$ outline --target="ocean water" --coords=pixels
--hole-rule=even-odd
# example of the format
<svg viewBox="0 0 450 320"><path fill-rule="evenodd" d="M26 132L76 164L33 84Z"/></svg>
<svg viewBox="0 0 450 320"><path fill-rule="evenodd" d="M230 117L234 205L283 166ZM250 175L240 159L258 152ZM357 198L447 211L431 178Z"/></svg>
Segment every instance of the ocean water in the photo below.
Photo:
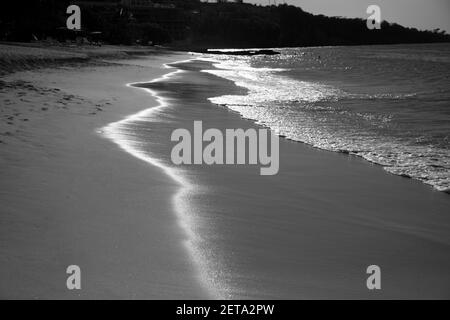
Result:
<svg viewBox="0 0 450 320"><path fill-rule="evenodd" d="M338 144L353 143L351 150L356 151L356 144L371 146L362 133L379 143L381 137L395 141L390 135L383 136L364 122L382 123L391 121L380 108L378 114L371 109L384 105L393 114L391 100L405 101L411 98L411 93L396 86L396 97L386 97L386 83L380 79L383 89L367 85L362 88L360 79L352 84L341 82L342 76L325 71L307 71L301 68L301 56L310 55L311 62L325 59L325 50L368 50L363 48L284 49L294 57L199 57L166 65L170 69L163 77L146 82L130 84L130 93L144 90L157 101L156 105L106 126L99 131L132 156L161 169L174 184L174 193L166 213L175 215L187 257L192 264L193 274L210 298L258 299L373 298L440 298L449 296L450 247L448 206L450 197L439 192L426 192L420 184L377 173L382 169L369 166L360 159L317 151L298 143L280 140L280 173L274 176L259 176L259 166L209 166L205 165L175 166L172 162L170 136L175 129L184 128L192 132L194 120L202 120L205 128L240 128L245 129L254 127L253 121L242 121L230 108L247 117L269 126L290 138L332 150L340 150ZM375 263L383 268L383 291L375 294L366 288L366 267ZM444 150L440 159L448 159L447 146L436 144L436 150ZM369 90L373 97L362 98ZM213 60L218 70L209 62L200 59ZM437 122L445 118L441 115L435 117ZM226 106L221 108L208 100Z"/></svg>
<svg viewBox="0 0 450 320"><path fill-rule="evenodd" d="M258 123L269 127L289 139L303 142L322 149L353 154L382 166L390 173L419 180L441 191L450 192L450 44L299 48L278 49L281 55L252 57L221 55L202 55L199 59L212 61L217 69L204 71L233 81L239 86L248 89L248 95L227 95L211 97L210 101L240 113L244 118L253 119Z"/></svg>

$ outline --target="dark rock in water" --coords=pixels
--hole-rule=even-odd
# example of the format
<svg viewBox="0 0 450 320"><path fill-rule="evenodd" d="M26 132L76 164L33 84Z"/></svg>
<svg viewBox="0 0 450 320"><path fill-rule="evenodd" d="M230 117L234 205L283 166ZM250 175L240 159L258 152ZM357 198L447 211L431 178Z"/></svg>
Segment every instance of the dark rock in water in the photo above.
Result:
<svg viewBox="0 0 450 320"><path fill-rule="evenodd" d="M230 51L210 50L206 50L202 51L202 53L213 54L228 55L245 56L266 55L277 55L281 53L279 52L268 49L262 49L260 50L248 50Z"/></svg>

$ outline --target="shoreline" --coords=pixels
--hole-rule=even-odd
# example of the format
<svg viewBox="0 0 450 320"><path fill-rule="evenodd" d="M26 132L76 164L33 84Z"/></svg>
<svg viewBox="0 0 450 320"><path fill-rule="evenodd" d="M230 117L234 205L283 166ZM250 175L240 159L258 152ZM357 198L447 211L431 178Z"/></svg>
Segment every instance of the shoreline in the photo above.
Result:
<svg viewBox="0 0 450 320"><path fill-rule="evenodd" d="M193 228L189 219L185 214L183 208L188 203L183 203L183 199L190 193L193 186L178 173L176 169L166 166L157 159L143 152L128 139L127 134L121 131L120 126L126 126L128 122L139 121L143 118L151 117L152 113L157 113L160 109L164 109L167 105L163 97L158 96L157 92L150 89L138 87L141 84L154 83L167 80L183 71L169 65L191 61L192 59L188 60L176 61L163 65L167 69L174 69L176 70L165 74L161 77L149 81L129 83L126 86L141 90L151 94L149 95L157 101L158 105L145 109L116 122L111 123L100 129L102 135L116 144L124 151L128 153L132 156L147 163L161 170L168 177L178 184L178 190L171 196L173 209L177 218L178 224L183 231L187 236L183 243L192 260L197 266L197 275L201 283L210 294L217 299L220 295L202 278L202 273L206 267L202 265L202 259L198 258L199 254L198 251L192 243L196 237L192 230Z"/></svg>
<svg viewBox="0 0 450 320"><path fill-rule="evenodd" d="M0 220L1 243L0 248L1 279L0 297L12 299L199 299L208 297L208 293L199 285L194 266L187 255L182 244L186 236L179 227L171 209L171 195L177 187L163 172L123 152L109 140L99 136L97 129L156 104L147 94L137 92L124 85L124 81L136 81L163 76L168 71L162 68L162 64L177 60L186 55L175 53L168 56L154 55L150 57L113 61L100 65L93 63L55 68L42 68L13 73L2 77L6 87L2 87L4 104L0 126L0 157L2 180L0 184L0 201L2 205ZM69 291L66 287L66 267L74 264L80 266L82 274L82 291Z"/></svg>
<svg viewBox="0 0 450 320"><path fill-rule="evenodd" d="M191 213L200 226L198 232L202 239L198 245L206 261L216 273L211 277L226 288L225 295L235 299L350 298L379 298L446 297L445 284L448 273L439 271L442 265L431 263L427 266L420 262L425 259L440 260L444 266L450 263L445 252L449 253L448 220L444 214L448 199L446 194L431 190L422 183L388 174L379 166L374 166L361 158L324 150L286 139L280 139L280 175L259 180L251 166L232 167L182 166L178 168L182 175L192 180L195 188L190 198L195 210ZM169 137L170 128L190 128L193 120L201 120L213 128L257 128L261 126L226 108L219 108L206 99L220 92L235 92L246 93L228 80L200 73L208 65L198 61L171 64L183 71L178 78L159 83L150 82L139 86L158 93L158 97L172 102L152 125L151 135L156 142ZM383 267L396 271L386 276L398 286L393 285L384 293L372 295L356 279L365 275L364 259L369 266L374 255L383 262ZM150 152L170 166L170 148L162 146L154 149L139 139L141 149ZM274 264L277 258L298 266L283 275L282 269L273 275L267 268L279 269ZM312 256L309 262L291 255L291 251L297 246ZM403 251L411 245L426 249L407 253L405 258L393 256L393 251ZM333 270L329 254L343 254L342 266ZM267 245L265 238L273 240L271 252L254 254ZM267 208L283 213L287 220L279 221ZM128 130L147 130L145 124L130 124ZM433 272L432 278L424 279L418 276L430 268ZM407 270L400 267L408 260L418 263ZM421 290L415 291L407 279L418 281ZM280 286L287 276L293 283L285 289ZM156 123L169 120L169 128L159 128ZM297 236L293 229L294 225L305 233ZM301 277L302 273L311 275L308 283ZM387 203L382 213L378 209L379 203ZM307 181L297 182L295 177L302 177ZM444 278L437 282L435 272ZM278 233L281 226L288 235ZM261 243L252 241L249 236L256 237ZM260 226L261 230L249 227L253 224ZM300 239L307 240L307 244L299 244ZM350 257L346 251L357 251ZM333 238L336 243L329 243L328 238ZM250 266L246 266L248 260L253 261ZM326 174L317 176L324 169ZM268 226L264 221L273 221ZM349 242L354 237L356 244ZM240 220L244 225L234 223ZM267 278L273 278L268 285ZM225 202L221 199L234 199ZM398 199L392 197L397 193Z"/></svg>
<svg viewBox="0 0 450 320"><path fill-rule="evenodd" d="M322 142L319 134L310 139L308 134L302 135L291 134L288 128L281 126L280 128L276 122L270 122L270 117L265 118L258 115L258 111L251 111L251 108L239 107L240 104L246 106L245 98L241 99L232 96L226 95L223 97L211 97L209 100L213 103L223 107L229 108L231 112L236 112L241 118L252 121L269 129L281 130L280 137L290 141L303 143L316 149L321 150L345 154L351 156L355 156L373 164L380 166L389 174L417 181L426 185L437 191L450 194L450 189L444 175L440 176L438 172L426 173L403 169L408 168L408 164L402 163L398 156L394 155L392 159L396 161L391 162L384 160L391 157L390 154L385 155L377 150L373 150L364 146L364 141L356 141L361 144L355 147L348 143L350 142L337 144ZM212 62L214 67L210 70L204 70L213 74L228 80L235 81L237 85L247 89L250 95L253 99L256 94L264 94L253 87L252 80L248 80L244 75L240 78L235 75L230 75L235 67L231 67L227 66L227 61L222 59L207 58L199 57L200 60ZM283 74L283 72L287 73L290 69L272 69L276 75L278 71L280 81L283 77L292 81L302 81L314 83L322 83L320 77L316 78L308 77L297 79L293 76ZM428 167L438 168L440 167L445 168L443 163L439 163ZM261 65L256 68L249 67L257 73L258 69L265 70L264 66ZM328 136L322 140L333 140L333 136ZM423 163L416 163L417 167L425 164ZM326 86L330 84L325 81L322 85ZM317 128L312 127L313 131L321 126L317 126ZM299 82L298 86L302 86ZM320 119L316 120L320 123ZM339 141L338 137L335 141Z"/></svg>

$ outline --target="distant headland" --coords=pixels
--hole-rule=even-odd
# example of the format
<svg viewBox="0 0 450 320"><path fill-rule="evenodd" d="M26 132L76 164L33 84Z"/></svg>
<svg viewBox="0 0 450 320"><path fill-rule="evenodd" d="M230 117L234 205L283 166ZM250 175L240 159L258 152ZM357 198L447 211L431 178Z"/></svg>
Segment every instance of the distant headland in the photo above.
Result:
<svg viewBox="0 0 450 320"><path fill-rule="evenodd" d="M366 20L354 18L330 17L308 13L297 7L289 5L263 6L248 4L242 1L218 1L214 3L206 3L199 0L100 0L90 1L44 0L31 2L22 0L5 2L0 13L0 41L48 41L69 42L80 38L89 43L160 45L166 45L181 49L224 48L257 48L344 45L450 42L450 35L438 29L425 31L404 27L396 23L383 21L380 29L368 30ZM74 4L81 8L82 30L76 33L66 31L67 7Z"/></svg>

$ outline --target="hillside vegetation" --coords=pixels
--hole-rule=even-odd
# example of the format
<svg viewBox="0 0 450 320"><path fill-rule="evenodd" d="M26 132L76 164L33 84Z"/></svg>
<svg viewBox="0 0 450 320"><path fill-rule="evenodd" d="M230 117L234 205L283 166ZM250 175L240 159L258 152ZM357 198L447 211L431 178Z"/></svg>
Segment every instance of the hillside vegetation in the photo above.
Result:
<svg viewBox="0 0 450 320"><path fill-rule="evenodd" d="M450 36L439 30L421 31L384 21L380 30L369 30L364 20L310 14L297 7L288 5L270 6L261 6L246 4L205 4L196 0L162 1L172 7L146 8L138 8L122 5L120 1L104 1L96 0L95 5L85 1L80 5L82 9L82 25L86 34L93 31L99 31L104 42L115 44L151 43L156 44L168 44L187 47L276 47L375 44L446 42L450 41ZM12 2L2 3L0 14L0 39L10 41L26 41L48 38L66 38L67 34L61 35L67 18L66 7L74 1L58 0L40 0L30 1L16 0Z"/></svg>

